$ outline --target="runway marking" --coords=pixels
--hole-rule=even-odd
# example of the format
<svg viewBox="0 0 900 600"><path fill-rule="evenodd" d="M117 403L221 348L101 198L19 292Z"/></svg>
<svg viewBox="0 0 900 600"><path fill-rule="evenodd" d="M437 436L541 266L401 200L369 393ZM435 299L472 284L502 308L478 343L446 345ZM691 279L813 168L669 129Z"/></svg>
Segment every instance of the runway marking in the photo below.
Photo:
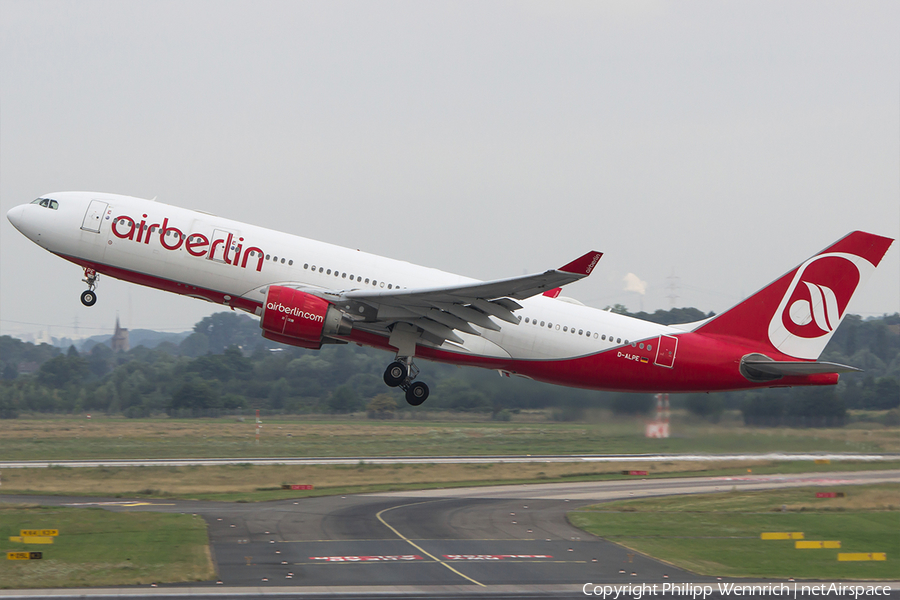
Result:
<svg viewBox="0 0 900 600"><path fill-rule="evenodd" d="M442 560L429 553L410 539L405 536L383 519L382 514L392 510L431 502L435 501L426 501L413 503L391 507L378 512L375 517L399 537L411 545L425 555L431 558L459 576L481 587L486 587L485 585L460 572L453 567Z"/></svg>
<svg viewBox="0 0 900 600"><path fill-rule="evenodd" d="M375 556L319 556L309 557L310 560L320 560L328 562L379 562L402 561L424 560L420 555L377 555Z"/></svg>
<svg viewBox="0 0 900 600"><path fill-rule="evenodd" d="M482 542L486 541L493 542L533 542L537 541L544 542L546 539L530 538L465 538L464 541L473 542ZM276 542L283 544L330 543L339 542L347 542L347 539L319 539L315 540L283 540ZM460 538L408 538L415 541L436 542L459 542ZM396 541L396 538L376 538L370 539L352 540L352 541L373 542L391 542ZM769 513L760 513L764 515Z"/></svg>
<svg viewBox="0 0 900 600"><path fill-rule="evenodd" d="M170 504L135 501L134 501L111 501L107 502L97 502L75 503L68 503L64 506L115 506L126 507L149 506L175 506L174 502Z"/></svg>
<svg viewBox="0 0 900 600"><path fill-rule="evenodd" d="M504 554L500 555L478 554L446 554L442 557L451 561L464 561L487 560L497 561L507 559L547 559L554 558L550 555L518 555Z"/></svg>
<svg viewBox="0 0 900 600"><path fill-rule="evenodd" d="M395 565L404 564L410 565L417 564L417 561L411 560L383 561L327 561L329 560L315 561L300 561L289 563L295 566L309 566L313 565L322 566L334 566L351 564L356 565L373 565L384 564L388 562ZM501 562L505 564L514 563L547 564L587 564L592 561L584 560L539 560L541 559L527 560L518 559L512 560L508 559ZM473 562L469 560L446 560L447 563L455 562L466 563ZM425 559L420 557L427 565L434 561L425 561ZM501 561L492 561L497 565ZM312 558L329 558L327 557L309 557Z"/></svg>

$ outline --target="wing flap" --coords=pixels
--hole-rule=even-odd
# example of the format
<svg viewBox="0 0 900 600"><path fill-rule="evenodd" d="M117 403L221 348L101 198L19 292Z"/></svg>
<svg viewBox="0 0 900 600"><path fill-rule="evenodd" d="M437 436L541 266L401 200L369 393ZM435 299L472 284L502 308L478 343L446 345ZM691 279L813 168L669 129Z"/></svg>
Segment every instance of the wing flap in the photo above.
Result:
<svg viewBox="0 0 900 600"><path fill-rule="evenodd" d="M384 321L387 327L395 323L407 323L422 330L422 339L431 343L447 341L459 344L465 343L454 331L459 331L474 335L482 335L475 327L496 331L501 329L490 317L517 325L520 319L513 312L523 307L515 300L523 300L563 286L588 276L594 268L602 255L598 252L590 252L564 266L541 273L485 282L476 282L429 288L380 290L352 290L339 293L339 302L356 303L374 308L375 321Z"/></svg>

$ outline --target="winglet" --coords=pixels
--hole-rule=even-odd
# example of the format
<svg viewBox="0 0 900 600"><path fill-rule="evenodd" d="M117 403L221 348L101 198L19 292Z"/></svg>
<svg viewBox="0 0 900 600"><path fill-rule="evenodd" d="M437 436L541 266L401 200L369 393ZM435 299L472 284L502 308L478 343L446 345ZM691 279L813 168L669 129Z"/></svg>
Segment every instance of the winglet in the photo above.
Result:
<svg viewBox="0 0 900 600"><path fill-rule="evenodd" d="M576 274L584 276L590 275L590 274L602 256L602 252L591 251L557 270L564 272Z"/></svg>

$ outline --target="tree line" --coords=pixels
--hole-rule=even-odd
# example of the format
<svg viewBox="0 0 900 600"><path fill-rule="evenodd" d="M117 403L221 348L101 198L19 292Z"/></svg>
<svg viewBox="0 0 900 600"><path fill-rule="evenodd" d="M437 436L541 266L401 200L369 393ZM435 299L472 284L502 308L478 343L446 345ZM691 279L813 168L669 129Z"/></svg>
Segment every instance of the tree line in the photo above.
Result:
<svg viewBox="0 0 900 600"><path fill-rule="evenodd" d="M64 352L47 344L35 345L7 336L0 337L0 418L13 418L22 413L106 413L137 417L165 414L176 416L212 416L259 409L270 413L346 413L367 410L373 418L390 418L405 411L440 410L489 413L500 420L521 409L551 409L555 419L578 419L588 407L607 407L620 414L645 415L655 406L654 395L575 390L517 378L500 378L496 372L427 362L422 365L433 385L431 398L420 408L409 407L398 392L385 387L381 376L391 354L353 344L327 345L318 351L282 346L261 338L256 318L225 311L205 318L178 344L166 341L151 349L141 346L117 354L101 342L79 352L74 346ZM701 394L671 395L673 407L681 406L701 417L716 421L726 409L740 409L747 425L837 426L846 422L848 409L890 410L900 406L900 314L868 319L847 315L821 359L865 368L865 372L842 375L838 386ZM695 321L710 316L692 308L631 314L619 305L613 311L664 324ZM38 366L33 373L20 374L21 365Z"/></svg>

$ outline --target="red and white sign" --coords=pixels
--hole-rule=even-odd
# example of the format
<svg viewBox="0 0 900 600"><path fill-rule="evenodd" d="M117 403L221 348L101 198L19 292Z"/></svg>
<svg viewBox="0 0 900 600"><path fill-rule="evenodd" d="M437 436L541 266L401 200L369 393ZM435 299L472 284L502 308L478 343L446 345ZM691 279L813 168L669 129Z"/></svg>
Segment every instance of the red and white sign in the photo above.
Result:
<svg viewBox="0 0 900 600"><path fill-rule="evenodd" d="M422 560L422 557L418 555L377 555L375 556L330 556L308 557L312 560L319 560L327 562L378 562L405 561Z"/></svg>
<svg viewBox="0 0 900 600"><path fill-rule="evenodd" d="M669 438L669 423L650 422L646 424L645 438Z"/></svg>

